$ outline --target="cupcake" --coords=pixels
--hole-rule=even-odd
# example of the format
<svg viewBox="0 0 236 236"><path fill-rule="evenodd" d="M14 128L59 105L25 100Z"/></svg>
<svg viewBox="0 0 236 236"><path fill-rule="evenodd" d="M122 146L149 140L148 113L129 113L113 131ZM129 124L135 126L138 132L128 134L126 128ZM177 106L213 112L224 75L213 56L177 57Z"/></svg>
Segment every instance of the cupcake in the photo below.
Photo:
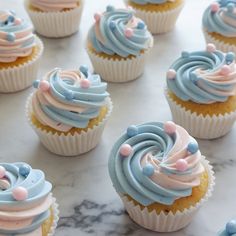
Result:
<svg viewBox="0 0 236 236"><path fill-rule="evenodd" d="M111 151L109 161L109 173L115 189L120 196L129 215L133 221L143 227L154 231L163 232L169 232L176 231L186 226L191 222L193 217L200 207L211 195L214 183L214 178L212 168L207 160L202 156L195 139L190 136L185 129L171 122L162 123L156 122L151 122L136 126L129 126L127 130L115 143Z"/></svg>
<svg viewBox="0 0 236 236"><path fill-rule="evenodd" d="M133 80L139 77L143 73L145 61L150 49L153 44L153 39L144 22L134 16L134 12L130 9L116 9L112 6L108 6L106 11L102 14L96 13L94 16L95 22L89 31L87 41L87 50L95 71L101 76L103 80L111 82L125 82Z"/></svg>
<svg viewBox="0 0 236 236"><path fill-rule="evenodd" d="M78 71L68 70L62 70L57 68L49 72L42 80L34 82L34 86L37 90L29 97L27 104L27 112L28 120L44 146L50 151L56 154L66 156L75 156L89 151L95 147L101 138L104 127L107 120L110 115L112 108L112 104L107 91L107 84L101 81L99 75L91 74L86 66L81 66Z"/></svg>
<svg viewBox="0 0 236 236"><path fill-rule="evenodd" d="M231 220L228 222L227 223L224 229L220 231L217 235L220 236L235 236L236 234L236 220Z"/></svg>
<svg viewBox="0 0 236 236"><path fill-rule="evenodd" d="M203 30L205 37L207 43L212 43L216 45L217 49L222 51L227 52L233 51L232 52L236 53L236 2L233 0L218 0L220 1L213 2L205 11L203 15Z"/></svg>
<svg viewBox="0 0 236 236"><path fill-rule="evenodd" d="M51 194L52 187L51 183L45 180L45 176L43 171L31 168L28 164L19 162L17 163L0 163L0 235L45 236L53 236L59 217L58 204L57 206L56 200Z"/></svg>
<svg viewBox="0 0 236 236"><path fill-rule="evenodd" d="M158 34L165 33L172 30L174 27L176 23L178 17L184 5L184 0L124 0L127 5L131 7L135 10L135 14L139 17L145 22L146 22L148 28L152 34Z"/></svg>
<svg viewBox="0 0 236 236"><path fill-rule="evenodd" d="M212 139L220 137L224 135L230 131L236 118L236 72L235 57L234 53L230 52L226 54L220 51L216 50L213 44L207 44L207 50L188 53L189 52L183 52L180 58L177 59L171 66L167 74L167 85L166 96L172 113L173 119L176 123L182 126L193 136L197 138L208 139Z"/></svg>
<svg viewBox="0 0 236 236"><path fill-rule="evenodd" d="M84 0L71 0L67 1L63 0L46 0L48 1L42 0L25 0L25 8L29 15L33 23L37 33L46 37L57 38L62 37L69 36L73 34L78 31L80 23L83 8Z"/></svg>
<svg viewBox="0 0 236 236"><path fill-rule="evenodd" d="M43 52L43 45L40 39L32 33L32 26L26 21L17 17L14 12L5 10L0 10L0 92L5 93L14 92L22 90L32 85L32 83L37 77L37 73L41 56Z"/></svg>

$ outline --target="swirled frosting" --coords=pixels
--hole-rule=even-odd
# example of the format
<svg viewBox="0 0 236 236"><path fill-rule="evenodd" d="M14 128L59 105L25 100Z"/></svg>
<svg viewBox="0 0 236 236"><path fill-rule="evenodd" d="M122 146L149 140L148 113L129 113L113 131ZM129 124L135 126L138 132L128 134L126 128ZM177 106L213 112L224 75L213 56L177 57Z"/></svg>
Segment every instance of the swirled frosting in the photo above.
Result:
<svg viewBox="0 0 236 236"><path fill-rule="evenodd" d="M35 37L32 33L32 26L26 21L22 19L16 17L12 11L0 10L0 61L5 63L12 62L16 61L18 57L26 57L32 53L32 49L35 45Z"/></svg>
<svg viewBox="0 0 236 236"><path fill-rule="evenodd" d="M133 2L141 5L152 4L163 4L167 2L175 2L175 0L130 0Z"/></svg>
<svg viewBox="0 0 236 236"><path fill-rule="evenodd" d="M79 1L77 0L56 0L58 1L52 0L30 0L30 2L32 6L41 10L45 12L48 12L61 11L65 9L73 9L77 7Z"/></svg>
<svg viewBox="0 0 236 236"><path fill-rule="evenodd" d="M45 181L44 173L40 170L32 169L28 164L24 163L0 163L0 169L1 167L0 176L0 234L9 236L25 234L33 232L39 228L43 223L50 215L50 208L52 204L52 198L50 193L52 188L51 183ZM22 197L22 192L19 196L19 191L18 188L26 194Z"/></svg>
<svg viewBox="0 0 236 236"><path fill-rule="evenodd" d="M63 71L57 68L49 72L42 81L38 81L33 85L38 89L34 94L32 100L33 113L42 124L49 126L59 131L68 131L72 128L83 128L87 127L89 120L98 117L101 108L107 104L106 98L110 95L106 90L107 88L107 84L101 81L100 76L89 72L87 67L81 66L79 71Z"/></svg>
<svg viewBox="0 0 236 236"><path fill-rule="evenodd" d="M203 27L209 32L213 32L218 33L226 37L236 37L236 1L234 0L221 0L213 3L206 9L203 15Z"/></svg>
<svg viewBox="0 0 236 236"><path fill-rule="evenodd" d="M231 96L235 96L236 82L236 69L234 57L235 57L233 53L229 53L225 54L223 52L215 50L214 45L210 44L207 46L207 50L203 51L198 51L189 53L187 52L183 52L181 57L176 60L171 66L167 74L167 83L168 89L172 92L183 101L192 101L201 104L208 104L218 102L225 102Z"/></svg>
<svg viewBox="0 0 236 236"><path fill-rule="evenodd" d="M88 41L96 51L96 52L100 53L102 52L109 55L113 55L116 54L122 57L128 57L129 55L133 55L138 56L142 51L147 49L151 47L153 39L144 22L134 16L134 12L130 9L116 9L112 6L108 6L106 11L102 14L96 13L95 18L96 22L95 23L90 30L88 36Z"/></svg>
<svg viewBox="0 0 236 236"><path fill-rule="evenodd" d="M176 199L191 195L193 187L200 185L200 176L205 169L201 163L201 154L198 148L197 142L181 127L176 125L172 122L168 122L165 124L157 122L153 122L135 126L130 126L124 134L117 140L112 149L109 160L109 173L114 186L117 192L121 194L128 195L144 206L146 206L156 202L167 205L171 205Z"/></svg>

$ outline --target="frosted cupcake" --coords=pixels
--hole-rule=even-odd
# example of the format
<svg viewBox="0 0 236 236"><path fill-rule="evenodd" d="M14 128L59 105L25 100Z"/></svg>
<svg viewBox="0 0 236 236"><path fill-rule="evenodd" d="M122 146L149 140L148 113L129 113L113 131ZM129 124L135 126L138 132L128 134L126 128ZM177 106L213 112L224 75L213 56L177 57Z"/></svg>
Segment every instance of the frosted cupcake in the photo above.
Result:
<svg viewBox="0 0 236 236"><path fill-rule="evenodd" d="M184 0L124 0L127 5L131 7L135 10L135 14L143 20L147 24L148 28L152 34L158 34L165 33L172 30L174 27L176 23L178 17L184 5Z"/></svg>
<svg viewBox="0 0 236 236"><path fill-rule="evenodd" d="M43 45L40 39L32 33L32 26L26 21L17 17L12 11L0 10L0 92L4 93L20 91L32 85L32 82L37 79L37 75L40 59L42 55L43 51Z"/></svg>
<svg viewBox="0 0 236 236"><path fill-rule="evenodd" d="M230 52L226 54L216 50L214 44L209 44L206 51L187 52L183 52L181 57L174 62L167 73L167 87L166 96L172 112L173 120L178 124L182 126L194 137L206 139L213 139L223 136L231 130L236 118L236 75L235 54Z"/></svg>
<svg viewBox="0 0 236 236"><path fill-rule="evenodd" d="M95 70L104 80L112 82L125 82L133 80L139 77L143 73L145 64L146 58L153 43L153 39L146 26L143 21L135 17L133 11L129 9L116 9L112 6L108 6L106 11L102 14L96 13L94 16L95 22L89 31L87 41L87 50L92 63Z"/></svg>
<svg viewBox="0 0 236 236"><path fill-rule="evenodd" d="M42 35L48 37L56 38L68 36L73 34L78 31L80 23L83 8L84 0L56 0L58 1L52 0L46 0L48 1L40 0L25 0L25 7L32 21L37 32Z"/></svg>
<svg viewBox="0 0 236 236"><path fill-rule="evenodd" d="M59 218L58 215L59 214L58 207L56 200L51 193L52 187L51 183L45 180L44 174L41 170L33 169L27 163L0 163L0 234L6 236L15 235L24 236L28 235L37 236L53 236Z"/></svg>
<svg viewBox="0 0 236 236"><path fill-rule="evenodd" d="M186 130L172 122L161 123L157 122L151 122L136 126L132 125L127 130L115 143L110 154L109 163L109 173L115 189L120 196L129 215L136 223L150 230L161 232L167 232L176 231L188 225L199 208L211 195L214 183L214 178L212 168L206 159L202 156L197 144L196 140L189 135Z"/></svg>
<svg viewBox="0 0 236 236"><path fill-rule="evenodd" d="M205 37L207 43L212 43L216 45L217 49L221 50L225 52L232 52L236 53L236 2L233 0L218 0L220 1L213 2L205 11L203 15L203 30Z"/></svg>
<svg viewBox="0 0 236 236"><path fill-rule="evenodd" d="M59 155L68 156L75 156L89 151L97 145L101 138L104 127L107 120L110 115L112 108L112 104L107 91L107 84L101 81L99 75L91 74L86 66L81 66L79 71L66 70L66 71L56 68L48 73L42 81L35 81L34 86L37 90L30 97L27 104L27 114L29 122L39 137L43 145L50 151Z"/></svg>
<svg viewBox="0 0 236 236"><path fill-rule="evenodd" d="M236 234L236 220L231 220L229 221L228 221L224 229L220 231L217 235L220 236L235 236Z"/></svg>

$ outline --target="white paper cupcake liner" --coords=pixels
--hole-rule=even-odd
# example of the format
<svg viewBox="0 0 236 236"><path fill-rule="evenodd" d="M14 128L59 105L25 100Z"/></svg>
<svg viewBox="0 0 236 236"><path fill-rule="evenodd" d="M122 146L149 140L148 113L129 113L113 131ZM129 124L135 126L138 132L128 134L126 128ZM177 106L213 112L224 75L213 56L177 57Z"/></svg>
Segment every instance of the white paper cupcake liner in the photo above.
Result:
<svg viewBox="0 0 236 236"><path fill-rule="evenodd" d="M38 136L41 142L47 149L53 153L63 156L77 156L81 154L85 153L91 150L96 147L100 140L106 123L112 111L113 106L110 98L107 99L107 104L108 110L106 115L102 121L97 125L96 125L91 129L90 127L87 131L83 131L80 133L75 133L74 135L70 134L64 135L66 134L60 134L60 135L56 133L48 132L37 127L33 124L31 119L32 109L31 98L32 100L32 94L27 101L26 108L26 113L29 123L32 127Z"/></svg>
<svg viewBox="0 0 236 236"><path fill-rule="evenodd" d="M167 90L165 94L169 104L172 115L173 121L187 130L190 135L196 138L205 139L213 139L221 137L228 133L232 128L236 119L236 111L222 115L205 116L197 114L185 109L185 108L178 104L169 97Z"/></svg>
<svg viewBox="0 0 236 236"><path fill-rule="evenodd" d="M57 12L40 12L32 10L29 7L29 0L25 0L25 7L32 21L34 26L37 33L46 37L54 38L58 38L68 36L73 34L78 31L82 14L84 2L83 0L79 0L79 5L77 8L65 11Z"/></svg>
<svg viewBox="0 0 236 236"><path fill-rule="evenodd" d="M141 19L145 22L149 30L152 34L158 34L165 33L171 31L174 27L176 23L178 17L181 11L184 6L184 3L174 9L168 11L156 12L147 11L138 9L131 6L135 11L135 15ZM127 0L125 0L125 4L129 5Z"/></svg>
<svg viewBox="0 0 236 236"><path fill-rule="evenodd" d="M170 213L166 214L162 212L159 214L154 210L150 213L146 207L142 210L140 206L136 205L125 196L121 196L122 200L127 211L131 219L138 224L143 227L153 231L162 232L171 232L179 230L187 226L192 220L195 215L199 209L203 204L205 202L211 197L215 183L215 179L214 174L212 167L207 160L203 157L202 162L208 173L208 178L209 182L208 189L204 197L194 206L192 206L188 209L186 209L182 212L179 211L174 214Z"/></svg>
<svg viewBox="0 0 236 236"><path fill-rule="evenodd" d="M214 44L218 50L220 50L226 53L228 52L232 52L236 53L236 46L229 43L224 43L224 42L217 39L213 37L207 32L203 29L204 37L205 35L205 40L207 44L210 43Z"/></svg>
<svg viewBox="0 0 236 236"><path fill-rule="evenodd" d="M53 201L52 208L53 214L54 214L52 226L51 225L50 232L49 231L48 236L53 236L55 233L55 229L56 231L57 224L59 220L59 212L58 205L55 198L53 196Z"/></svg>
<svg viewBox="0 0 236 236"><path fill-rule="evenodd" d="M98 55L91 50L87 48L87 51L93 66L96 73L100 75L103 80L110 82L120 83L134 80L141 76L144 70L145 63L150 50L150 49L145 50L141 55L132 58L120 59L122 60L104 58Z"/></svg>
<svg viewBox="0 0 236 236"><path fill-rule="evenodd" d="M40 61L44 48L42 41L36 36L36 45L39 49L39 50L36 56L27 62L21 65L7 68L5 69L0 69L0 92L3 93L8 93L20 91L27 88L31 86L33 81L37 79L37 75L39 67Z"/></svg>

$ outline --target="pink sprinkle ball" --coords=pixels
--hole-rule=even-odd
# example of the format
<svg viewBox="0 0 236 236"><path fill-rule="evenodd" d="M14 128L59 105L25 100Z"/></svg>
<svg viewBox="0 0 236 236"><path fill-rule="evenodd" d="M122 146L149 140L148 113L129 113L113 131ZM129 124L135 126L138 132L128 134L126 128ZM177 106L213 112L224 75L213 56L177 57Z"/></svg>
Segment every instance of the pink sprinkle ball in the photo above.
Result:
<svg viewBox="0 0 236 236"><path fill-rule="evenodd" d="M170 69L167 73L167 79L175 79L176 77L176 71L174 69Z"/></svg>
<svg viewBox="0 0 236 236"><path fill-rule="evenodd" d="M216 12L220 9L218 8L220 8L218 3L217 2L213 2L211 5L211 11L215 13Z"/></svg>
<svg viewBox="0 0 236 236"><path fill-rule="evenodd" d="M176 168L177 170L182 172L186 170L188 168L188 164L186 160L184 159L180 159L178 160L177 160L176 164Z"/></svg>
<svg viewBox="0 0 236 236"><path fill-rule="evenodd" d="M6 172L5 168L2 166L0 166L0 179L1 179L5 176Z"/></svg>
<svg viewBox="0 0 236 236"><path fill-rule="evenodd" d="M133 36L133 30L131 28L127 28L125 31L125 35L128 39L129 38Z"/></svg>
<svg viewBox="0 0 236 236"><path fill-rule="evenodd" d="M13 189L12 194L14 199L18 201L23 201L27 199L28 195L28 191L23 187L15 187L17 188Z"/></svg>
<svg viewBox="0 0 236 236"><path fill-rule="evenodd" d="M122 156L127 157L131 154L133 150L131 146L128 144L123 144L121 147L119 152Z"/></svg>
<svg viewBox="0 0 236 236"><path fill-rule="evenodd" d="M16 26L17 25L20 25L22 21L20 18L15 18L14 22Z"/></svg>
<svg viewBox="0 0 236 236"><path fill-rule="evenodd" d="M171 121L167 121L164 125L164 131L168 134L174 134L176 131L176 124L175 123Z"/></svg>
<svg viewBox="0 0 236 236"><path fill-rule="evenodd" d="M221 75L225 75L225 76L229 74L231 71L230 67L228 65L224 65L221 69L220 73Z"/></svg>
<svg viewBox="0 0 236 236"><path fill-rule="evenodd" d="M94 16L95 21L98 22L99 22L101 18L101 14L99 13L95 13Z"/></svg>
<svg viewBox="0 0 236 236"><path fill-rule="evenodd" d="M87 79L83 79L82 81L81 79L80 85L82 88L86 88L86 89L90 87L91 84L89 80Z"/></svg>
<svg viewBox="0 0 236 236"><path fill-rule="evenodd" d="M207 45L207 51L211 53L215 52L216 50L216 48L214 44L210 43Z"/></svg>
<svg viewBox="0 0 236 236"><path fill-rule="evenodd" d="M39 85L39 89L44 92L48 91L50 87L50 85L48 81L47 80L44 80L40 81Z"/></svg>

